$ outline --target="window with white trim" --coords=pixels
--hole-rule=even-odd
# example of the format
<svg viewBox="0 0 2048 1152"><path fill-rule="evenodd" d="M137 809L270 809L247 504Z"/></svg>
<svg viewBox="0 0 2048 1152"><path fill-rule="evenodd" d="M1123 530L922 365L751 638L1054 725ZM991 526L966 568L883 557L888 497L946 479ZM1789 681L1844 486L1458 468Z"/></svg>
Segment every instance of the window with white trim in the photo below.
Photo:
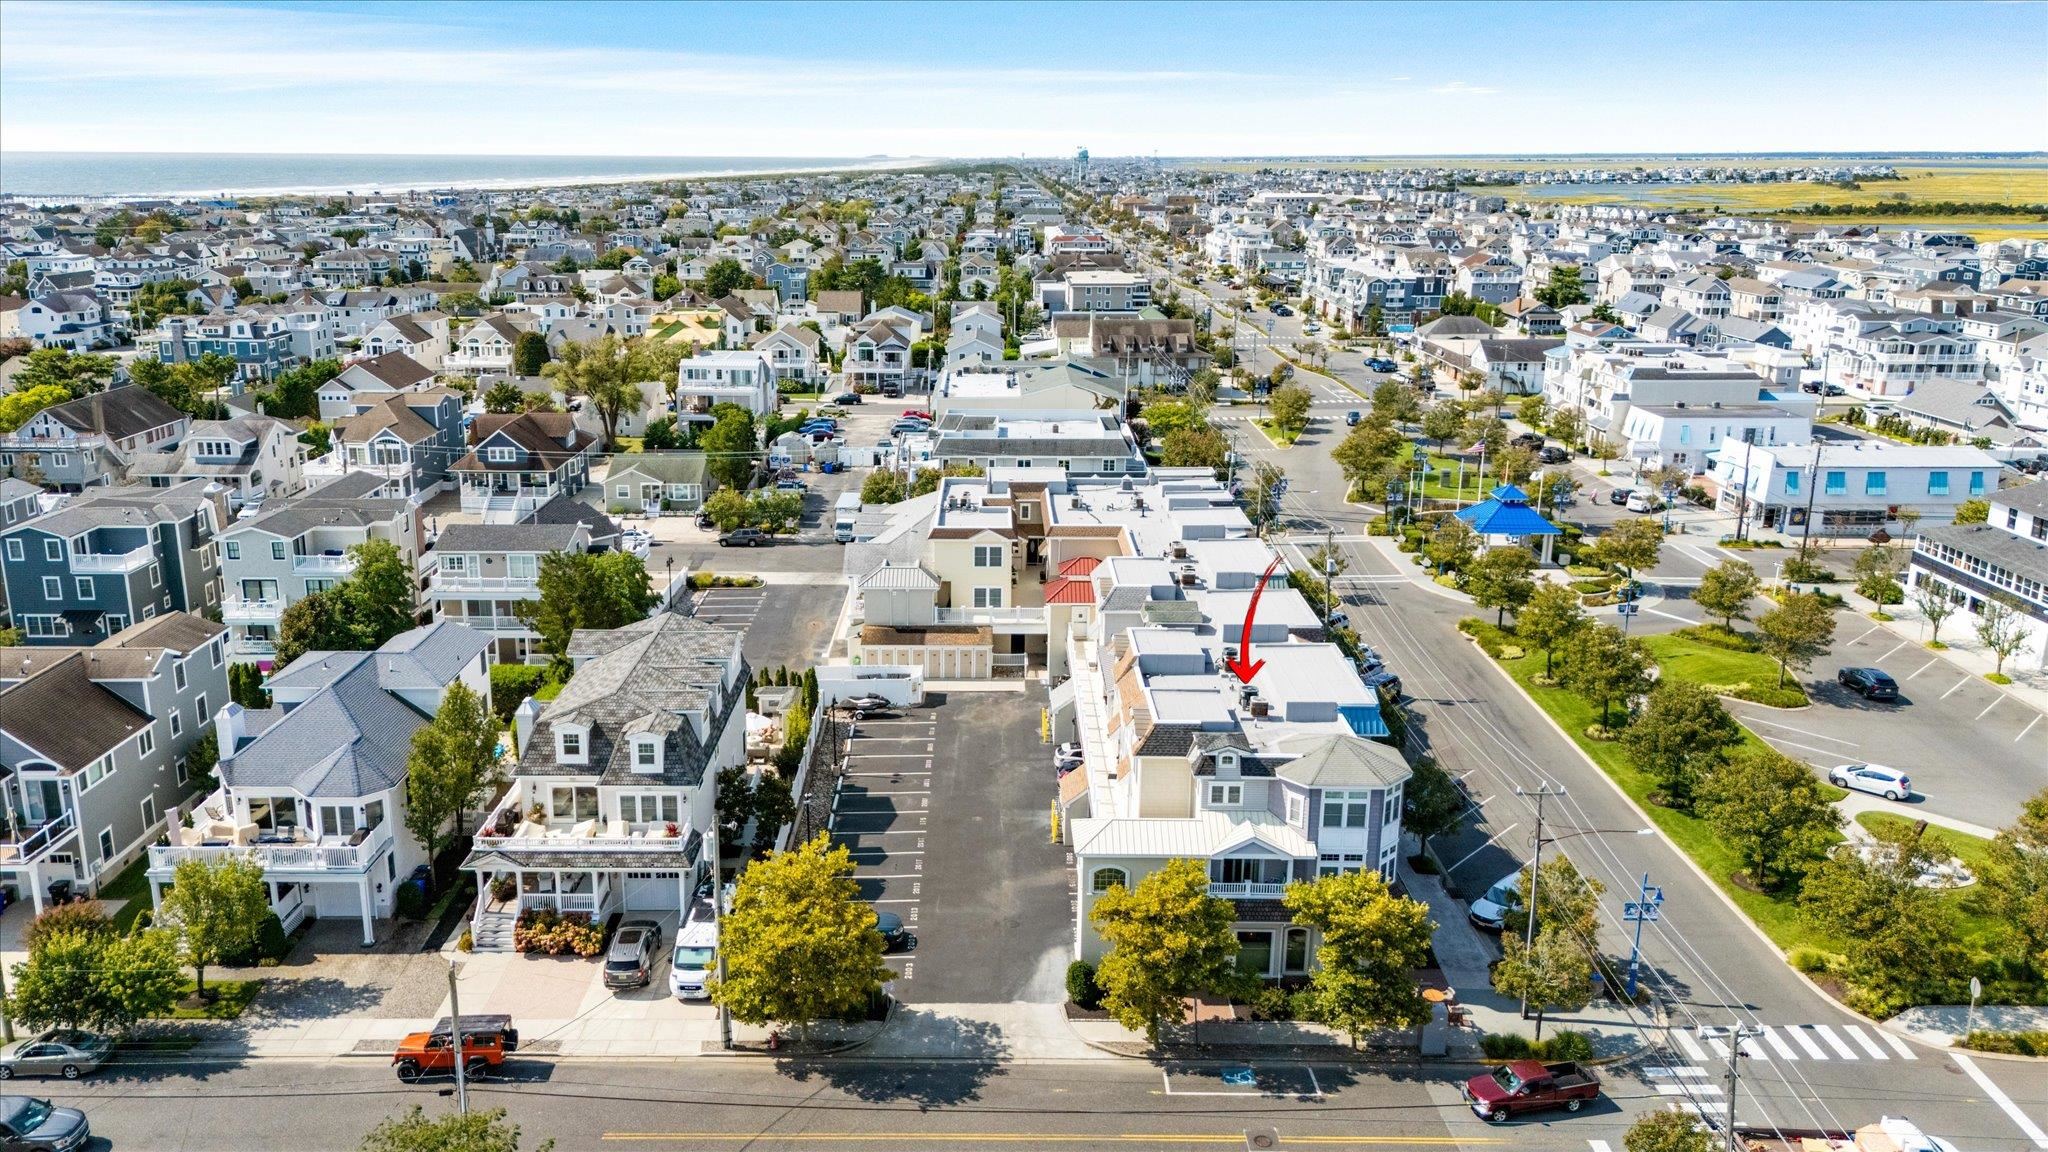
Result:
<svg viewBox="0 0 2048 1152"><path fill-rule="evenodd" d="M272 559L280 561L287 559L288 553L286 542L281 540L272 540L271 545Z"/></svg>
<svg viewBox="0 0 2048 1152"><path fill-rule="evenodd" d="M1290 792L1285 798L1286 822L1291 825L1299 827L1304 825L1306 820L1306 797Z"/></svg>
<svg viewBox="0 0 2048 1152"><path fill-rule="evenodd" d="M179 691L183 691L187 687L188 681L183 659L173 663L173 672L174 688Z"/></svg>
<svg viewBox="0 0 2048 1152"><path fill-rule="evenodd" d="M42 578L43 595L45 599L53 601L61 601L63 597L61 578L52 576L47 576Z"/></svg>
<svg viewBox="0 0 2048 1152"><path fill-rule="evenodd" d="M45 555L47 561L61 561L63 557L63 550L62 543L55 539L45 539Z"/></svg>
<svg viewBox="0 0 2048 1152"><path fill-rule="evenodd" d="M1236 783L1211 783L1208 787L1208 806L1213 807L1234 807L1241 806L1243 802L1243 785Z"/></svg>
<svg viewBox="0 0 2048 1152"><path fill-rule="evenodd" d="M182 714L178 709L172 708L168 713L170 731L173 738L178 737L182 731Z"/></svg>
<svg viewBox="0 0 2048 1152"><path fill-rule="evenodd" d="M98 841L102 862L112 859L116 853L114 834L112 825L102 829L99 835Z"/></svg>
<svg viewBox="0 0 2048 1152"><path fill-rule="evenodd" d="M140 802L140 807L143 824L146 829L154 825L158 819L158 814L155 796L151 794L143 797Z"/></svg>
<svg viewBox="0 0 2048 1152"><path fill-rule="evenodd" d="M74 577L74 589L78 598L82 600L92 600L95 596L95 585L92 577Z"/></svg>
<svg viewBox="0 0 2048 1152"><path fill-rule="evenodd" d="M113 772L115 768L115 755L110 752L87 765L82 774L83 780L82 790L90 790Z"/></svg>
<svg viewBox="0 0 2048 1152"><path fill-rule="evenodd" d="M1000 587L977 587L973 589L972 606L976 608L999 608L1003 606L1003 597L1004 589Z"/></svg>
<svg viewBox="0 0 2048 1152"><path fill-rule="evenodd" d="M976 545L973 551L973 563L975 567L1002 567L1004 550L1002 546L988 546Z"/></svg>
<svg viewBox="0 0 2048 1152"><path fill-rule="evenodd" d="M18 538L10 538L5 541L5 554L7 560L18 562L25 560L25 552L22 540Z"/></svg>
<svg viewBox="0 0 2048 1152"><path fill-rule="evenodd" d="M194 702L195 730L204 730L211 721L210 715L207 705L207 697L203 694L196 696Z"/></svg>
<svg viewBox="0 0 2048 1152"><path fill-rule="evenodd" d="M224 542L225 554L226 559L239 561L241 558L240 541L229 540Z"/></svg>

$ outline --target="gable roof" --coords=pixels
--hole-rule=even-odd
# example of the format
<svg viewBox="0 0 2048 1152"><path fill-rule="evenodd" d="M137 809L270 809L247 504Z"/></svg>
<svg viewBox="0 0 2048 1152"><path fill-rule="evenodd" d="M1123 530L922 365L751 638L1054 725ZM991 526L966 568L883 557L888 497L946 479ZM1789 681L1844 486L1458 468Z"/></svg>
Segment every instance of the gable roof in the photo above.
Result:
<svg viewBox="0 0 2048 1152"><path fill-rule="evenodd" d="M124 439L179 421L185 414L141 386L125 386L97 392L44 409L43 413L79 433L102 434L118 439Z"/></svg>
<svg viewBox="0 0 2048 1152"><path fill-rule="evenodd" d="M0 692L0 727L39 757L47 757L66 772L78 771L151 724L151 718L105 687L93 681L88 651L71 650L70 655Z"/></svg>

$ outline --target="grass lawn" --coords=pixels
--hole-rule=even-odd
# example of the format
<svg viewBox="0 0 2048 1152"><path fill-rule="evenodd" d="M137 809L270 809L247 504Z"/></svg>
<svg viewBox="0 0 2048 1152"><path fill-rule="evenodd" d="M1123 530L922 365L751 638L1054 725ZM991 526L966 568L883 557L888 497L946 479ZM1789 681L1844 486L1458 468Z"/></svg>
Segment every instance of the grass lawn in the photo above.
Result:
<svg viewBox="0 0 2048 1152"><path fill-rule="evenodd" d="M1473 502L1483 500L1491 490L1491 484L1483 485L1476 465L1468 461L1463 470L1463 484L1459 483L1460 463L1457 457L1431 451L1426 458L1428 467L1423 486L1423 496L1427 499L1450 501L1455 500ZM1401 459L1408 462L1408 468L1412 471L1416 451L1412 442L1403 448Z"/></svg>
<svg viewBox="0 0 2048 1152"><path fill-rule="evenodd" d="M1953 907L1958 916L1959 937L1966 947L1993 951L2000 944L2005 930L1998 920L1980 910L1976 896L1979 889L1972 887L1945 894L1941 899ZM1981 876L1989 857L1991 841L1949 829L1929 825L1923 835L1925 840L1958 859L1974 874ZM1908 829L1917 821L1888 812L1866 811L1855 816L1856 822L1869 831Z"/></svg>
<svg viewBox="0 0 2048 1152"><path fill-rule="evenodd" d="M1746 684L1753 687L1771 688L1777 686L1780 674L1777 663L1765 655L1724 649L1675 634L1644 636L1643 641L1655 657L1664 674L1715 688L1734 688ZM1788 680L1786 687L1797 688L1796 681Z"/></svg>
<svg viewBox="0 0 2048 1152"><path fill-rule="evenodd" d="M119 900L124 902L112 919L117 930L124 933L130 930L139 914L151 909L147 875L148 858L146 852L99 889L99 899L107 901Z"/></svg>
<svg viewBox="0 0 2048 1152"><path fill-rule="evenodd" d="M169 1019L208 1019L223 1020L239 1018L260 992L264 984L262 980L235 980L213 979L207 982L208 991L217 994L214 1000L202 1007L188 1008L180 1004L172 1009ZM188 980L181 987L181 997L188 998L194 993L195 984Z"/></svg>
<svg viewBox="0 0 2048 1152"><path fill-rule="evenodd" d="M643 437L638 437L621 435L616 438L619 451L623 452L636 453L643 451Z"/></svg>
<svg viewBox="0 0 2048 1152"><path fill-rule="evenodd" d="M1271 419L1260 419L1254 422L1269 441L1277 447L1291 447L1299 437L1299 433L1290 433L1280 428Z"/></svg>

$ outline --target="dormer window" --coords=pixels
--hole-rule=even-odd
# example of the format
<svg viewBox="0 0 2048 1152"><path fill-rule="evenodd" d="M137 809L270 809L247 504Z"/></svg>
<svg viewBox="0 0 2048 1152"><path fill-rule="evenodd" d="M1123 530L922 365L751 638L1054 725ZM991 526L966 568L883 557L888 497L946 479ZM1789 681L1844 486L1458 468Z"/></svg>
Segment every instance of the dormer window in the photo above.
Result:
<svg viewBox="0 0 2048 1152"><path fill-rule="evenodd" d="M633 739L633 772L648 774L659 774L662 769L662 752L659 738L651 735L639 735Z"/></svg>
<svg viewBox="0 0 2048 1152"><path fill-rule="evenodd" d="M1240 759L1235 751L1224 751L1217 754L1217 776L1228 778L1237 777L1240 773Z"/></svg>
<svg viewBox="0 0 2048 1152"><path fill-rule="evenodd" d="M558 761L563 764L588 764L587 729L581 726L569 726L556 729L557 755Z"/></svg>

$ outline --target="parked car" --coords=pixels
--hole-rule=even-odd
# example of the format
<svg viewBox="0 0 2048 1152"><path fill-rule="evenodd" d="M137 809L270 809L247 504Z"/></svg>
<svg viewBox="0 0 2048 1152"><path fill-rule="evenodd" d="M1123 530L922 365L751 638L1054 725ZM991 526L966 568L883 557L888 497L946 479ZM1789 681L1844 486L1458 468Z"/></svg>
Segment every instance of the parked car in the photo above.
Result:
<svg viewBox="0 0 2048 1152"><path fill-rule="evenodd" d="M857 406L863 403L862 397L857 393L848 391L836 394L828 397L829 402L834 405Z"/></svg>
<svg viewBox="0 0 2048 1152"><path fill-rule="evenodd" d="M1828 771L1828 781L1836 786L1878 795L1888 800L1897 801L1909 798L1912 794L1911 780L1904 772L1880 765L1864 763L1842 764Z"/></svg>
<svg viewBox="0 0 2048 1152"><path fill-rule="evenodd" d="M1646 491L1637 490L1629 493L1625 501L1625 510L1638 513L1652 513L1657 511L1661 503L1660 498Z"/></svg>
<svg viewBox="0 0 2048 1152"><path fill-rule="evenodd" d="M1633 490L1626 488L1616 488L1609 493L1608 499L1611 504L1619 506L1627 505Z"/></svg>
<svg viewBox="0 0 2048 1152"><path fill-rule="evenodd" d="M1519 434L1511 439L1511 444L1529 449L1533 452L1543 447L1545 442L1544 437L1536 433L1530 432Z"/></svg>
<svg viewBox="0 0 2048 1152"><path fill-rule="evenodd" d="M758 528L742 527L718 536L719 545L725 547L757 547L772 540L767 533Z"/></svg>
<svg viewBox="0 0 2048 1152"><path fill-rule="evenodd" d="M660 925L653 920L635 919L624 922L618 929L606 954L603 979L605 987L618 989L643 987L651 982L653 970L662 944Z"/></svg>
<svg viewBox="0 0 2048 1152"><path fill-rule="evenodd" d="M1397 373L1400 367L1394 360L1382 357L1366 359L1365 366L1371 371L1383 373Z"/></svg>
<svg viewBox="0 0 2048 1152"><path fill-rule="evenodd" d="M519 1035L509 1016L480 1014L462 1016L463 1034L462 1055L464 1072L472 1080L485 1079L491 1070L501 1066L506 1056L518 1048ZM443 1016L431 1030L408 1034L398 1044L391 1061L400 1081L413 1082L432 1074L454 1074L453 1020Z"/></svg>
<svg viewBox="0 0 2048 1152"><path fill-rule="evenodd" d="M26 1096L0 1095L0 1147L12 1152L67 1152L85 1146L91 1138L89 1124L84 1113L76 1109L56 1106L47 1100Z"/></svg>
<svg viewBox="0 0 2048 1152"><path fill-rule="evenodd" d="M1364 678L1365 687L1386 694L1397 700L1403 696L1402 681L1397 674L1381 668L1367 674Z"/></svg>
<svg viewBox="0 0 2048 1152"><path fill-rule="evenodd" d="M788 478L777 481L775 488L779 491L788 491L807 492L808 488L803 481L793 478Z"/></svg>
<svg viewBox="0 0 2048 1152"><path fill-rule="evenodd" d="M851 712L871 712L891 707L891 701L874 693L842 698L836 702L838 708Z"/></svg>
<svg viewBox="0 0 2048 1152"><path fill-rule="evenodd" d="M1346 426L1356 426L1362 421L1362 414L1356 410L1351 410L1346 413L1345 420Z"/></svg>
<svg viewBox="0 0 2048 1152"><path fill-rule="evenodd" d="M1544 1063L1533 1060L1516 1060L1466 1081L1463 1092L1473 1111L1483 1119L1498 1123L1527 1112L1562 1108L1569 1112L1579 1112L1587 1102L1599 1099L1599 1076L1590 1068L1576 1062Z"/></svg>
<svg viewBox="0 0 2048 1152"><path fill-rule="evenodd" d="M1879 669L1868 667L1856 667L1841 669L1837 677L1838 684L1858 693L1866 699L1877 701L1896 701L1898 697L1898 686L1895 680Z"/></svg>
<svg viewBox="0 0 2048 1152"><path fill-rule="evenodd" d="M0 1048L0 1081L18 1076L60 1076L70 1081L94 1071L107 1061L113 1044L109 1038L90 1032L72 1029L50 1029L37 1034L23 1037Z"/></svg>
<svg viewBox="0 0 2048 1152"><path fill-rule="evenodd" d="M903 920L895 913L878 910L876 927L883 937L885 944L885 951L892 952L897 951L905 947L911 942L912 938Z"/></svg>
<svg viewBox="0 0 2048 1152"><path fill-rule="evenodd" d="M929 423L933 422L933 415L929 410L919 409L903 410L902 417L914 419Z"/></svg>
<svg viewBox="0 0 2048 1152"><path fill-rule="evenodd" d="M717 923L711 918L710 906L706 895L702 916L686 924L680 929L671 959L670 990L678 999L699 1000L709 998L708 981L715 974L718 937Z"/></svg>
<svg viewBox="0 0 2048 1152"><path fill-rule="evenodd" d="M1551 445L1545 445L1537 450L1537 457L1541 463L1549 465L1560 464L1568 461L1571 457L1570 451L1562 447Z"/></svg>
<svg viewBox="0 0 2048 1152"><path fill-rule="evenodd" d="M1332 628L1348 626L1350 622L1348 614L1340 609L1330 611L1326 619L1327 626Z"/></svg>
<svg viewBox="0 0 2048 1152"><path fill-rule="evenodd" d="M1276 302L1270 306L1270 310L1273 315L1280 317L1287 317L1293 314L1291 309L1283 303Z"/></svg>
<svg viewBox="0 0 2048 1152"><path fill-rule="evenodd" d="M1497 932L1502 930L1507 915L1521 907L1520 887L1521 871L1517 871L1498 880L1469 908L1468 917L1474 925L1484 930Z"/></svg>
<svg viewBox="0 0 2048 1152"><path fill-rule="evenodd" d="M1804 393L1817 395L1821 393L1822 387L1820 383L1816 382L1807 382L1800 385L1800 390Z"/></svg>
<svg viewBox="0 0 2048 1152"><path fill-rule="evenodd" d="M1823 386L1822 392L1825 397L1840 397L1848 395L1846 391L1842 386L1833 384L1827 384Z"/></svg>

